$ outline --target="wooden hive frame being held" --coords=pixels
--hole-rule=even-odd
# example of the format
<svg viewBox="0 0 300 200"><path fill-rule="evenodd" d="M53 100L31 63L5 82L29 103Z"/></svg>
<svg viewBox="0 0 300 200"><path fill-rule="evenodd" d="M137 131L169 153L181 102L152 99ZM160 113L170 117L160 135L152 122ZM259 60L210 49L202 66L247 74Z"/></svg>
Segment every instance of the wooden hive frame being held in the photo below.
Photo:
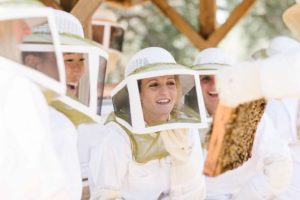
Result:
<svg viewBox="0 0 300 200"><path fill-rule="evenodd" d="M204 166L204 173L208 176L216 176L225 172L236 168L240 166L250 158L254 141L256 130L265 109L266 101L263 99L262 99L239 105L237 108L230 108L222 105L218 105L216 113L214 117L213 126L209 134L208 152Z"/></svg>

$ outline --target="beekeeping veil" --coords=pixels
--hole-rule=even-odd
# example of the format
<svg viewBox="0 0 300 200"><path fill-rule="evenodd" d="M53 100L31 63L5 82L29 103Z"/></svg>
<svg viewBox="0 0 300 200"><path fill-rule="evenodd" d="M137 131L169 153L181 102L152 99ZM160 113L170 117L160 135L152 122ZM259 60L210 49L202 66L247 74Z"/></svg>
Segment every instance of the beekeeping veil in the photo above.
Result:
<svg viewBox="0 0 300 200"><path fill-rule="evenodd" d="M69 82L68 79L69 74L66 74L67 80L68 91L73 90L72 94L68 93L52 103L54 107L63 112L77 125L88 122L95 121L100 121L100 116L97 115L97 106L101 106L102 95L104 83L105 72L107 60L107 53L103 51L99 45L89 40L84 39L82 26L81 25L77 18L67 12L56 10L54 12L55 19L58 29L61 45L61 50L65 57L74 54L82 56L81 63L84 69L81 77L77 78L77 80ZM34 33L25 39L25 43L21 46L25 57L25 56L34 52L51 52L51 41L49 38L49 27L47 24L38 27L34 29ZM70 61L67 57L65 60L65 65L72 63L72 57ZM75 68L79 66L73 63L70 68Z"/></svg>
<svg viewBox="0 0 300 200"><path fill-rule="evenodd" d="M116 50L120 52L122 51L122 47L124 36L125 29L121 24L117 23L117 19L115 15L111 11L103 10L97 10L93 16L92 20L93 34L93 39L104 46L104 47L108 49L112 49Z"/></svg>
<svg viewBox="0 0 300 200"><path fill-rule="evenodd" d="M108 73L113 71L118 63L122 56L122 51L123 43L125 32L125 27L121 25L121 24L117 22L117 17L113 12L108 10L98 9L94 14L92 18L92 24L93 40L103 45L104 49L108 51L109 55L108 65L107 70Z"/></svg>
<svg viewBox="0 0 300 200"><path fill-rule="evenodd" d="M204 104L201 93L201 89L199 79L193 70L181 65L177 64L171 54L162 48L154 47L150 47L137 52L131 59L126 67L125 74L126 78L119 84L116 87L112 92L112 98L116 120L121 124L134 133L138 134L149 133L169 129L184 128L189 127L202 128L207 126L206 121ZM181 91L177 99L177 104L171 113L170 119L168 122L152 125L147 125L145 121L144 116L139 89L139 80L152 77L166 76L167 75L174 75L178 78L177 91ZM198 104L196 109L190 107L190 105L186 104L184 100L186 96L196 84L196 91L197 95L195 97Z"/></svg>
<svg viewBox="0 0 300 200"><path fill-rule="evenodd" d="M41 3L37 1L27 0L0 0L0 19L1 23L6 24L17 25L19 29L19 33L24 30L27 29L32 31L34 28L42 24L46 24L49 28L48 40L51 41L51 45L49 45L49 49L51 49L51 55L48 56L51 57L51 69L43 71L40 71L30 65L26 64L23 59L19 58L14 58L10 57L13 53L9 54L3 53L5 55L0 55L13 60L16 61L15 65L9 65L1 64L1 68L9 67L9 70L13 70L21 74L26 76L32 80L36 83L42 88L45 93L46 91L55 95L60 95L65 93L66 86L65 85L65 73L63 65L63 60L60 48L59 47L59 39L53 16L52 9L44 7ZM19 44L23 42L24 37L20 37L15 42ZM13 42L14 37L10 34L10 42ZM2 40L1 45L5 45ZM20 47L22 50L22 45ZM43 52L43 49L40 50Z"/></svg>
<svg viewBox="0 0 300 200"><path fill-rule="evenodd" d="M194 69L198 75L198 76L200 80L206 76L211 75L216 75L219 69L230 66L232 62L231 58L219 49L217 48L208 48L198 53L194 61L192 69ZM194 92L196 88L193 88L190 93L190 94L186 100L189 101L191 105L197 104L194 102L196 93ZM206 112L206 116L207 116L209 122L213 121L212 120L211 116L209 116L208 112ZM200 81L199 84L201 84Z"/></svg>

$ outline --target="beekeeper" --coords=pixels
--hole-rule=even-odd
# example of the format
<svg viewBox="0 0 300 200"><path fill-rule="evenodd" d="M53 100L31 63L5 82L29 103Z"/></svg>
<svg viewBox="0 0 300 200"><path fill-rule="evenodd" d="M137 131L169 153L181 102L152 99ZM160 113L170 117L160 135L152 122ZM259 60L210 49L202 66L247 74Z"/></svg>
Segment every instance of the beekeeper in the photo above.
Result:
<svg viewBox="0 0 300 200"><path fill-rule="evenodd" d="M43 23L51 23L51 32L53 37L57 64L62 64L62 56L58 49L58 45L57 40L58 36L53 23L52 9L46 8L38 1L16 0L0 0L0 39L1 43L0 50L0 80L1 84L0 115L0 175L1 179L0 188L0 198L3 199L70 199L66 186L66 180L61 166L56 155L49 137L51 136L48 114L47 102L42 93L48 89L57 95L61 95L65 87L59 82L47 74L41 73L21 64L21 55L17 45L21 43L26 35L30 34L33 27ZM52 81L53 85L47 85L50 79Z"/></svg>
<svg viewBox="0 0 300 200"><path fill-rule="evenodd" d="M273 99L269 100L265 111L271 118L277 131L282 139L288 142L292 156L293 164L293 170L292 181L289 186L287 191L282 194L279 199L286 199L294 200L299 199L300 195L300 190L297 188L300 188L300 155L299 151L300 145L299 139L297 135L297 125L298 103L298 99ZM266 50L265 48L265 54L268 58L279 54L291 52L300 49L300 44L295 40L287 37L281 36L273 38Z"/></svg>
<svg viewBox="0 0 300 200"><path fill-rule="evenodd" d="M72 199L81 199L82 185L80 168L78 155L77 142L78 133L75 126L85 123L88 118L92 121L93 116L96 116L97 110L97 81L97 77L100 71L99 67L102 57L100 56L103 51L95 44L92 41L84 39L82 26L76 17L64 11L55 10L54 15L61 41L66 74L66 78L67 96L62 97L50 102L50 115L51 121L52 139L57 153L63 166L68 179L68 189L72 195ZM34 33L25 39L25 43L22 47L23 51L24 61L33 68L43 71L50 71L53 67L51 64L52 54L49 50L50 41L48 40L49 30L49 26L43 25L34 29ZM47 52L42 54L40 51ZM104 76L101 72L100 77ZM91 98L92 94L95 98ZM94 87L91 87L93 82Z"/></svg>
<svg viewBox="0 0 300 200"><path fill-rule="evenodd" d="M91 174L89 178L91 185L91 199L169 199L205 199L205 189L204 178L202 174L203 162L202 151L196 129L188 129L184 127L195 127L204 126L205 118L204 108L200 107L198 115L185 111L190 109L188 105L181 106L182 99L192 88L196 80L193 71L176 63L171 54L162 48L156 47L149 47L137 52L129 62L125 70L126 78L111 92L115 111L101 131L105 133L102 141L96 148L92 149L90 162Z"/></svg>
<svg viewBox="0 0 300 200"><path fill-rule="evenodd" d="M215 86L215 77L217 70L221 67L226 67L230 66L233 62L231 58L224 53L218 48L209 48L204 50L204 52L198 54L195 60L192 68L198 73L198 77L200 80L200 84L202 92L206 110L206 115L208 120L209 126L205 129L199 129L202 145L206 146L207 141L207 133L211 127L212 121L213 116L219 101L218 97L218 93ZM197 98L193 97L197 94L193 93L187 100L193 102L192 105L196 105L196 102L194 102ZM205 56L210 55L210 58ZM211 60L215 61L212 64ZM202 63L200 66L199 63ZM207 63L207 65L205 64L203 63Z"/></svg>
<svg viewBox="0 0 300 200"><path fill-rule="evenodd" d="M116 69L118 64L121 60L122 56L122 48L125 30L125 29L121 24L117 23L117 16L111 11L100 8L96 10L92 18L92 24L93 40L101 44L106 52L108 52L107 66L105 71L101 74L106 74L105 78L106 82L112 79L117 76L120 71ZM89 172L90 150L97 146L99 142L101 142L103 133L101 130L104 123L85 123L78 126L78 130L79 136L78 140L79 156L81 166L83 185L83 200L89 199L90 195L89 186ZM102 105L102 92L98 92L98 109L97 113L101 116L103 122L107 116L107 113L103 112ZM104 83L100 89L103 90Z"/></svg>
<svg viewBox="0 0 300 200"><path fill-rule="evenodd" d="M83 185L84 188L83 195L85 195L85 191L87 184L87 161L88 157L85 153L86 148L82 147L82 143L87 139L92 132L93 126L97 126L101 119L97 114L98 106L101 106L106 66L108 55L99 44L87 39L84 39L83 30L81 25L77 18L67 12L55 10L55 17L60 37L63 54L66 73L66 79L67 95L50 102L51 117L53 118L52 128L55 133L53 137L57 152L60 157L66 172L69 178L69 188L72 193L74 199L80 198ZM49 42L47 36L49 30L47 26L41 26L34 29L34 33L30 37L26 38L26 44L22 45L25 59L33 68L37 68L41 71L47 71L51 68L50 61L42 62L40 58L52 58L51 54L47 53L43 57L39 51L49 51ZM79 142L78 135L77 129L83 124L85 128L81 133ZM97 138L92 138L93 142ZM36 47L33 50L32 46Z"/></svg>
<svg viewBox="0 0 300 200"><path fill-rule="evenodd" d="M258 125L254 141L252 152L252 157L241 166L233 170L228 171L216 177L206 177L207 193L206 199L261 199L271 199L279 196L286 188L291 178L291 159L289 149L286 142L282 141L276 132L270 119L266 112L264 113L262 118ZM219 49L215 48L209 48L200 52L197 56L194 63L194 69L199 70L201 83L204 95L209 95L211 103L215 103L212 112L215 112L219 100L218 93L214 90L215 86L214 77L211 75L209 80L205 74L212 74L212 71L227 67L229 66L229 57ZM212 104L206 104L208 108ZM210 83L210 87L206 86Z"/></svg>

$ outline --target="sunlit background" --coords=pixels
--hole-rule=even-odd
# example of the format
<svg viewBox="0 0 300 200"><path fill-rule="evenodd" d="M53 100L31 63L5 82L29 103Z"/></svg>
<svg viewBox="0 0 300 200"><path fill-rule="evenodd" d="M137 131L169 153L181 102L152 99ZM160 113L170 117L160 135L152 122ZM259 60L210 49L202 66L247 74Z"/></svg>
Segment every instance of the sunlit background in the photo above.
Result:
<svg viewBox="0 0 300 200"><path fill-rule="evenodd" d="M143 3L145 4L135 6L128 9L122 9L111 7L105 4L101 5L100 9L111 9L117 16L118 22L127 27L125 35L125 40L123 46L123 58L118 67L122 69L130 57L136 52L144 47L153 46L159 46L164 48L171 52L177 61L182 64L191 65L196 54L199 50L190 42L186 36L182 34L174 27L169 19L154 5L150 3ZM284 35L291 36L290 33L282 22L281 15L286 8L294 4L294 0L258 0L250 10L236 25L226 36L218 46L228 53L236 60L248 59L252 53L259 49L267 46L269 41L274 37L280 35ZM199 30L198 19L198 15L199 9L198 4L199 0L169 0L168 3L174 8L197 30ZM236 0L225 1L223 0L217 0L217 25L223 24L234 7L242 1ZM124 77L120 70L119 73L110 74L107 78L107 82L117 82Z"/></svg>

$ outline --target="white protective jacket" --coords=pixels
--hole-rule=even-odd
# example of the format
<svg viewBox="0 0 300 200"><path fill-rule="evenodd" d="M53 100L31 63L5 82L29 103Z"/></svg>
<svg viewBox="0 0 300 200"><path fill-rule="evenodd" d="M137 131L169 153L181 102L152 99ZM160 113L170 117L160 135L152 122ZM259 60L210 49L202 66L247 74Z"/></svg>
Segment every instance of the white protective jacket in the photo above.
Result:
<svg viewBox="0 0 300 200"><path fill-rule="evenodd" d="M288 190L281 195L280 199L285 200L296 200L300 199L300 142L297 136L296 124L297 122L297 112L299 112L298 99L285 99L283 100L270 100L267 107L266 111L269 115L274 123L276 129L279 130L280 136L283 140L287 140L289 144L290 150L292 155L293 165L293 171L292 180L289 185Z"/></svg>
<svg viewBox="0 0 300 200"><path fill-rule="evenodd" d="M66 181L60 164L57 158L51 142L50 135L48 106L40 90L31 82L26 79L16 75L12 72L1 70L0 75L0 91L1 95L0 102L0 191L0 199L17 200L50 200L54 199L59 200L71 199L66 189Z"/></svg>
<svg viewBox="0 0 300 200"><path fill-rule="evenodd" d="M189 178L189 181L181 184L176 183L176 187L171 188L170 178L175 175L171 173L172 169L170 156L168 156L162 159L152 160L143 164L135 162L132 155L131 144L129 137L125 131L120 126L114 122L109 122L102 130L105 134L102 139L101 143L95 147L90 152L90 174L89 179L91 191L91 199L107 199L103 196L114 196L114 199L122 198L130 200L141 199L145 200L166 199L203 199L205 194L204 176L202 176L203 160L202 150L200 144L199 136L196 130L189 132L193 147L191 158L195 160L197 164L195 172L186 174L193 174L193 176ZM199 194L200 190L201 195L196 198L192 198L195 193ZM175 196L169 197L170 190ZM184 172L184 166L179 170Z"/></svg>
<svg viewBox="0 0 300 200"><path fill-rule="evenodd" d="M82 188L81 175L78 155L77 140L77 132L75 127L69 119L63 114L58 111L53 107L49 107L50 118L51 130L51 136L55 151L63 168L67 181L67 187L70 194L72 200L79 200L81 197Z"/></svg>
<svg viewBox="0 0 300 200"><path fill-rule="evenodd" d="M298 140L297 142L289 145L292 156L293 164L293 171L292 180L288 188L288 190L283 193L280 197L281 200L296 200L300 199L300 143Z"/></svg>
<svg viewBox="0 0 300 200"><path fill-rule="evenodd" d="M271 120L265 112L260 122L256 134L251 158L241 166L216 177L206 177L207 191L207 200L223 200L227 199L242 200L265 200L277 197L285 190L291 179L292 167L290 152L287 143L279 138L275 133Z"/></svg>
<svg viewBox="0 0 300 200"><path fill-rule="evenodd" d="M90 153L92 149L97 147L101 141L104 135L104 133L102 130L104 125L96 123L91 123L89 124L83 124L79 126L77 130L78 132L78 143L77 141L78 146L79 158L80 163L81 175L83 180L83 187L88 186L89 167L90 157Z"/></svg>
<svg viewBox="0 0 300 200"><path fill-rule="evenodd" d="M297 110L298 104L298 100L296 99L288 99L280 100L272 99L268 101L265 112L266 112L271 119L273 123L274 127L281 138L285 140L290 144L297 140L296 125Z"/></svg>

